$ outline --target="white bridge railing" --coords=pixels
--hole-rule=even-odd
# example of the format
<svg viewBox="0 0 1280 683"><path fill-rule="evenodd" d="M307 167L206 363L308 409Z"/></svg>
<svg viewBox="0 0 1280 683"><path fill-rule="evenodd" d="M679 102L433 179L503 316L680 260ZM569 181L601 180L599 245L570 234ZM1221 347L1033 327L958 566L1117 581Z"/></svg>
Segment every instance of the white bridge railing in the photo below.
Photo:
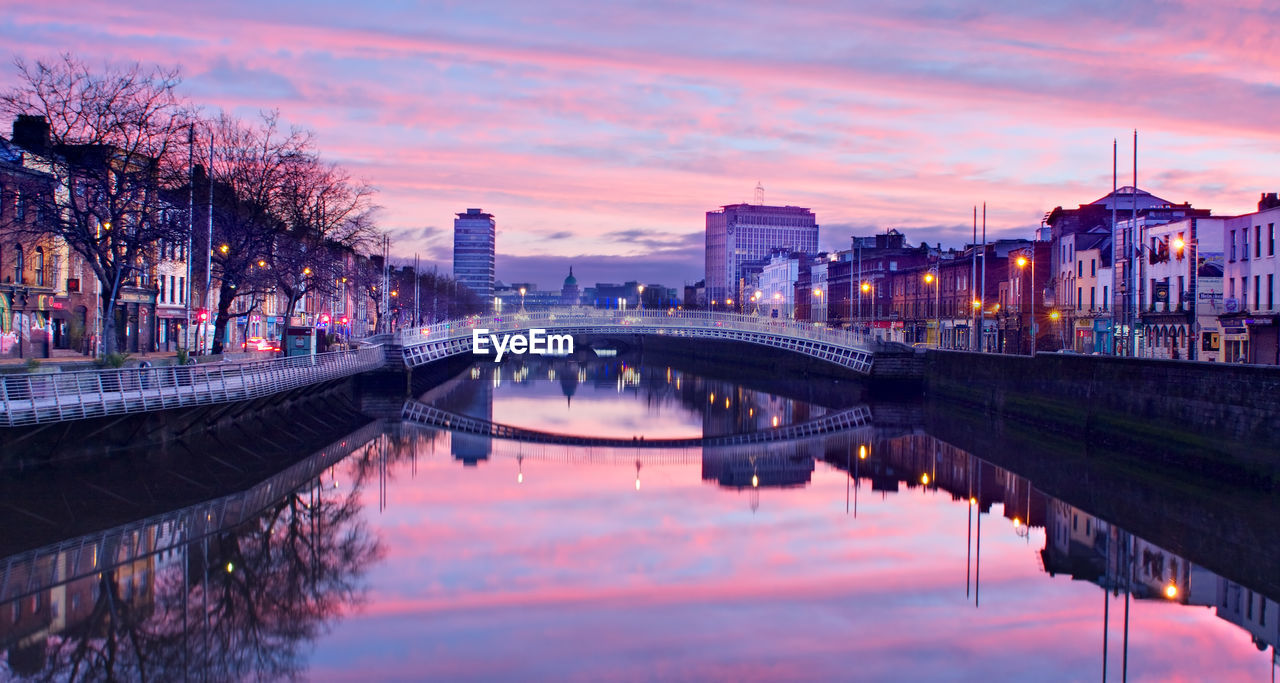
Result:
<svg viewBox="0 0 1280 683"><path fill-rule="evenodd" d="M809 323L751 315L701 311L687 311L667 309L631 311L567 308L486 316L476 316L403 330L397 333L397 342L406 349L406 359L411 366L446 355L469 350L473 329L488 329L489 333L544 328L550 331L575 331L666 334L740 339L798 351L837 362L864 372L869 369L871 357L870 337L862 332L832 329L821 323ZM432 351L425 354L414 351L415 347L431 347Z"/></svg>
<svg viewBox="0 0 1280 683"><path fill-rule="evenodd" d="M328 380L377 369L386 364L382 347L367 347L355 350L236 363L214 363L199 365L130 368L62 373L41 373L0 376L0 427L29 425L254 399Z"/></svg>

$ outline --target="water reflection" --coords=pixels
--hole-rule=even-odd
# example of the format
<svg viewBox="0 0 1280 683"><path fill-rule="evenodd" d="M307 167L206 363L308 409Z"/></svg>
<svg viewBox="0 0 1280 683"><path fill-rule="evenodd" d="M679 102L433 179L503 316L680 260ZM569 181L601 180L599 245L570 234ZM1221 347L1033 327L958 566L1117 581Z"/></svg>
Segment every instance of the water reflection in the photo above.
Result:
<svg viewBox="0 0 1280 683"><path fill-rule="evenodd" d="M368 588L361 580L369 565L381 558L382 550L361 517L360 480L341 482L332 462L362 450L343 441L246 492L6 559L3 588L7 603L0 607L0 640L9 674L16 677L57 680L225 680L294 678L306 671L309 646L339 614L362 601ZM326 464L331 468L317 475L313 470ZM311 478L299 485L298 476Z"/></svg>
<svg viewBox="0 0 1280 683"><path fill-rule="evenodd" d="M624 440L608 447L525 441L398 422L377 423L243 494L8 559L0 591L0 639L9 673L17 677L160 679L321 678L670 678L875 679L979 677L1260 679L1275 671L1280 605L1239 578L1267 572L1268 563L1209 571L1212 558L1177 552L1178 525L1144 536L1089 512L1087 501L1058 499L1031 480L911 426L861 423L833 433L802 434L807 425L860 408L838 388L810 382L734 382L685 367L620 358L598 364L542 362L478 367L416 399L487 423ZM1175 509L1181 491L1139 501L1156 510ZM796 437L777 442L724 438L768 434L791 427ZM1266 521L1239 519L1224 507L1221 520L1251 533ZM699 444L656 448L638 439L692 438ZM1098 480L1097 491L1123 490Z"/></svg>

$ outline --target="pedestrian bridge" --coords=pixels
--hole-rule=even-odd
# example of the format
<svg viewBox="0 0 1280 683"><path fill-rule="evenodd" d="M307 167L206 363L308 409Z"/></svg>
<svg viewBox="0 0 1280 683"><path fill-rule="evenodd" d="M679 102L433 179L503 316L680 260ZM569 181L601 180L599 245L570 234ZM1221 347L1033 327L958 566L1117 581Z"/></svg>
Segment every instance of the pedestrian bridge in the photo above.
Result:
<svg viewBox="0 0 1280 683"><path fill-rule="evenodd" d="M440 359L473 352L473 331L484 329L490 334L527 332L532 329L545 330L548 335L656 335L694 340L713 339L740 342L790 351L840 366L864 375L870 373L874 355L869 340L861 334L831 329L820 323L809 323L756 316L702 311L660 310L636 310L632 311L564 308L453 320L398 332L391 343L403 346L406 365L412 368Z"/></svg>

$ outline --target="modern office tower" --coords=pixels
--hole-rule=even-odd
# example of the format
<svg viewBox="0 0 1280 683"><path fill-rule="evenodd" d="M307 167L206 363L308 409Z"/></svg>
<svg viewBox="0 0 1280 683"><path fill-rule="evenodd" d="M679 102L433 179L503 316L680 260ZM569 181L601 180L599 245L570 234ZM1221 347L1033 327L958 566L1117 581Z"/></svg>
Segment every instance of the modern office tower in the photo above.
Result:
<svg viewBox="0 0 1280 683"><path fill-rule="evenodd" d="M815 254L818 249L819 227L814 213L806 208L790 206L770 206L746 203L725 206L706 213L706 246L705 250L706 296L708 307L719 310L740 310L749 305L750 293L745 291L745 284L769 262L770 254L777 250Z"/></svg>
<svg viewBox="0 0 1280 683"><path fill-rule="evenodd" d="M486 213L478 208L468 208L465 213L458 213L454 223L454 256L453 267L454 277L480 300L485 311L493 311L495 271L496 223L492 214Z"/></svg>

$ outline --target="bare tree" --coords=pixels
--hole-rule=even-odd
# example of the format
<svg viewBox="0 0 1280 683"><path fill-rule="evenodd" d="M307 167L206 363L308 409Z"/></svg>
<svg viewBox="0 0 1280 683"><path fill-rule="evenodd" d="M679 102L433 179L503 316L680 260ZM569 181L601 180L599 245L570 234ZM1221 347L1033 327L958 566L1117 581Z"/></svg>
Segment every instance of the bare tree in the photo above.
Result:
<svg viewBox="0 0 1280 683"><path fill-rule="evenodd" d="M212 352L220 353L234 302L243 296L250 299L245 315L274 290L278 278L276 272L279 254L299 247L282 239L287 234L288 225L279 210L294 165L310 155L311 135L298 129L281 130L276 112L263 113L259 121L247 123L224 112L208 125L213 140L212 159L206 158L210 151L202 150L203 161L208 164L213 185L213 235L210 258L213 276L218 283Z"/></svg>
<svg viewBox="0 0 1280 683"><path fill-rule="evenodd" d="M115 353L117 344L115 307L123 288L145 273L146 260L159 239L178 239L186 226L165 216L170 207L158 191L185 172L178 151L184 148L191 111L175 90L180 80L177 70L145 70L139 65L95 71L68 54L56 62L16 62L18 85L0 95L0 109L11 117L30 116L46 129L30 151L42 157L43 170L53 177L57 191L36 196L45 218L39 225L61 238L86 261L101 283L100 315L105 353Z"/></svg>
<svg viewBox="0 0 1280 683"><path fill-rule="evenodd" d="M345 254L368 246L375 235L372 218L375 208L372 204L373 189L365 183L353 181L339 166L323 162L312 154L292 159L277 211L285 222L286 230L280 237L280 248L274 249L276 285L286 298L286 314L292 314L297 302L308 293L320 295L334 292L342 277L350 277L344 272Z"/></svg>

